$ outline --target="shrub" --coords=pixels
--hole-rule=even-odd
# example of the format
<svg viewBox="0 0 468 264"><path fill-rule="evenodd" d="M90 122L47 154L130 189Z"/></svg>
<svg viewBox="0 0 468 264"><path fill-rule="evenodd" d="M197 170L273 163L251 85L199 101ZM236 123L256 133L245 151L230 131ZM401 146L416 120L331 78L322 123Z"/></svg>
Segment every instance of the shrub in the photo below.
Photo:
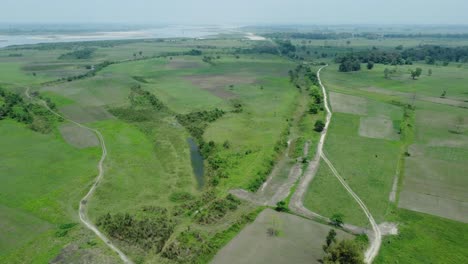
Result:
<svg viewBox="0 0 468 264"><path fill-rule="evenodd" d="M314 130L318 132L322 132L325 126L325 123L321 120L317 120L314 125Z"/></svg>

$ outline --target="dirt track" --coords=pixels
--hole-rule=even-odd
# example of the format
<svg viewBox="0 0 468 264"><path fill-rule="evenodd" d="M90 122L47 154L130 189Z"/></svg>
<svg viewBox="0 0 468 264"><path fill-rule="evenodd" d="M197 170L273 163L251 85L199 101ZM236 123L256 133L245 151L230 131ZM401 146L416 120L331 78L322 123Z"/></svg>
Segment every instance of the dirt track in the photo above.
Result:
<svg viewBox="0 0 468 264"><path fill-rule="evenodd" d="M317 72L317 76L324 96L324 105L327 113L325 126L317 146L317 150L314 159L310 162L308 167L300 182L298 184L296 191L292 197L289 205L290 209L296 213L309 217L328 221L330 220L309 210L303 205L303 199L310 183L313 179L317 171L320 162L320 158L323 158L334 174L347 191L356 201L363 210L371 224L373 232L370 236L371 243L369 248L365 253L365 263L372 263L373 260L377 255L381 245L381 232L370 212L362 201L352 190L339 174L323 152L323 147L331 118L332 117L332 113L329 108L326 90L320 78L320 71L329 65L321 67ZM344 228L353 231L358 231L359 228L349 225L344 225Z"/></svg>
<svg viewBox="0 0 468 264"><path fill-rule="evenodd" d="M92 231L112 250L118 254L121 260L125 263L130 264L134 263L119 249L102 233L98 230L96 226L88 219L87 212L87 203L89 199L95 191L99 183L102 179L104 175L103 163L107 155L107 151L104 139L102 135L98 130L91 128L67 118L61 115L50 108L44 101L40 100L40 103L52 113L57 116L78 126L88 130L96 134L99 140L102 152L102 154L98 164L98 170L99 172L92 186L88 192L81 200L79 206L79 217L81 221L86 227ZM25 94L29 99L33 99L29 93L29 88L26 88Z"/></svg>

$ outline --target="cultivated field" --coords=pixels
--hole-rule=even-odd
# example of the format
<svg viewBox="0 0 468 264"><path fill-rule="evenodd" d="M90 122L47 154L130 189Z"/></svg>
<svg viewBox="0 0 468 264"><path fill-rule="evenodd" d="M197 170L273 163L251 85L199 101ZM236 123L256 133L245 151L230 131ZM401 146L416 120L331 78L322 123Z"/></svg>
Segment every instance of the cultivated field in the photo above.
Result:
<svg viewBox="0 0 468 264"><path fill-rule="evenodd" d="M211 263L216 264L233 263L320 263L319 260L323 258L324 253L322 247L325 238L332 227L310 221L294 215L283 213L279 213L270 209L265 209L256 219L254 222L248 225L232 240L222 249L218 252ZM338 230L338 239L350 238L353 236ZM277 231L278 235L270 235L268 229Z"/></svg>

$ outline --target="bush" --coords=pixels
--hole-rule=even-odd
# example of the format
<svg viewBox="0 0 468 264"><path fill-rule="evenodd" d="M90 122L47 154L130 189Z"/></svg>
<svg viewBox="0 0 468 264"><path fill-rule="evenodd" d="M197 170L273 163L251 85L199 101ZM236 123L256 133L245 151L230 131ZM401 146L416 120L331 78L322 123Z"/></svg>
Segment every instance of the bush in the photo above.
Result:
<svg viewBox="0 0 468 264"><path fill-rule="evenodd" d="M322 132L325 126L325 123L321 120L317 120L314 125L314 130L318 132Z"/></svg>
<svg viewBox="0 0 468 264"><path fill-rule="evenodd" d="M278 202L277 203L275 209L276 211L281 212L287 212L288 210L287 205L285 201L280 201Z"/></svg>

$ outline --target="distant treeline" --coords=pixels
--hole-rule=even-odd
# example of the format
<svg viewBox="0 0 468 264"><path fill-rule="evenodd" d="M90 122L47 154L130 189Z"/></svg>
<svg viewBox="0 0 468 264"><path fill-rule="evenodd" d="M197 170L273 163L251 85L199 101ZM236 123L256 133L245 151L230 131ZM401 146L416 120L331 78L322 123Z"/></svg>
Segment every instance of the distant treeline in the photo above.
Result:
<svg viewBox="0 0 468 264"><path fill-rule="evenodd" d="M58 57L58 59L90 59L92 56L95 50L96 49L90 48L83 48L85 49L80 49L70 52L63 54Z"/></svg>
<svg viewBox="0 0 468 264"><path fill-rule="evenodd" d="M445 66L450 62L459 62L463 63L468 62L468 47L444 47L433 45L425 45L403 50L385 51L387 50L379 50L375 48L368 50L348 53L348 54L336 57L335 61L340 64L340 71L355 71L360 70L360 63L376 63L392 65L396 65L413 64L413 61L424 61L428 64L434 64L438 61L443 62Z"/></svg>
<svg viewBox="0 0 468 264"><path fill-rule="evenodd" d="M275 33L269 33L262 35L269 38L286 39L307 39L316 40L339 39L346 39L354 37L358 37L370 39L387 38L443 38L468 39L468 33L450 34L442 34L418 33L414 34L410 33L409 34L401 33L373 33L369 32L365 33L334 32L333 32L279 32Z"/></svg>

